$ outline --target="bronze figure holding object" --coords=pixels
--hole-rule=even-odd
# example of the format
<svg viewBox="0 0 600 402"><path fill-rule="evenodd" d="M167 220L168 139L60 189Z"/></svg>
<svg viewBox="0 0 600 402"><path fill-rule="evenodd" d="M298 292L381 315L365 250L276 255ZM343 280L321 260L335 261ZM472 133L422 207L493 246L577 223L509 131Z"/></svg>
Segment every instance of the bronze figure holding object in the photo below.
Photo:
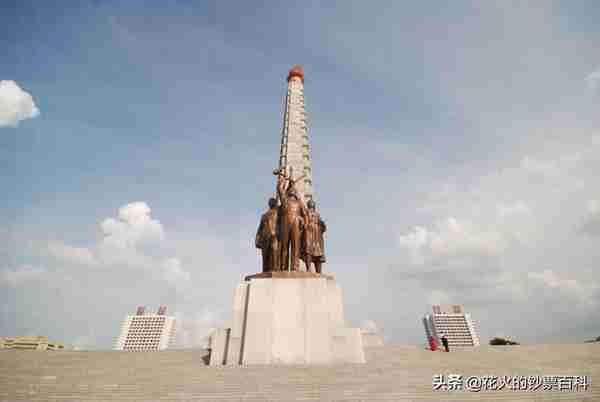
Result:
<svg viewBox="0 0 600 402"><path fill-rule="evenodd" d="M280 258L281 270L286 271L298 271L301 251L301 235L304 219L307 215L307 209L300 197L295 187L295 182L284 173L278 174L277 187L277 191L281 204L279 217L280 219L280 245L281 251Z"/></svg>
<svg viewBox="0 0 600 402"><path fill-rule="evenodd" d="M257 248L261 249L262 255L262 272L270 272L280 270L280 255L278 229L278 220L279 210L277 200L274 198L270 198L268 203L269 207L268 211L262 215L255 239L255 244Z"/></svg>
<svg viewBox="0 0 600 402"><path fill-rule="evenodd" d="M307 207L296 189L295 184L304 177L304 175L296 179L292 179L292 172L288 172L288 167L284 166L274 170L273 174L277 176L277 198L269 199L269 210L263 214L256 235L255 244L262 252L262 273L269 273L278 271L293 272L299 272L301 258L304 262L308 272L313 272L320 275L322 271L322 265L325 261L323 234L326 230L326 226L316 209L315 200L309 199Z"/></svg>
<svg viewBox="0 0 600 402"><path fill-rule="evenodd" d="M316 204L313 200L309 200L307 213L305 217L303 236L303 258L308 272L311 272L311 265L314 265L314 272L321 274L322 268L322 263L325 262L324 249L324 239L323 234L326 230L325 222L322 220L318 212L316 212Z"/></svg>

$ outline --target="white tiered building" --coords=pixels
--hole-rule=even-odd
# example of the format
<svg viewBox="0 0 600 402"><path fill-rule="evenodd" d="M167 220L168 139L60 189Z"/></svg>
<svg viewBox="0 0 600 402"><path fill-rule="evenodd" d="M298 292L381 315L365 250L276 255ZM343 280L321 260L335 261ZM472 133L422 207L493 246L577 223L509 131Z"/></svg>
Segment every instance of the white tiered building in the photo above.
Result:
<svg viewBox="0 0 600 402"><path fill-rule="evenodd" d="M427 339L433 337L441 345L441 338L444 334L448 340L449 346L480 346L480 340L470 314L464 312L463 306L459 305L432 305L432 314L427 315L423 318L423 322Z"/></svg>
<svg viewBox="0 0 600 402"><path fill-rule="evenodd" d="M123 322L120 335L115 346L115 350L138 351L155 351L167 349L171 346L175 338L175 317L166 316L166 306L161 306L156 314L150 314L145 312L145 307L139 306L137 310L136 314L127 316Z"/></svg>

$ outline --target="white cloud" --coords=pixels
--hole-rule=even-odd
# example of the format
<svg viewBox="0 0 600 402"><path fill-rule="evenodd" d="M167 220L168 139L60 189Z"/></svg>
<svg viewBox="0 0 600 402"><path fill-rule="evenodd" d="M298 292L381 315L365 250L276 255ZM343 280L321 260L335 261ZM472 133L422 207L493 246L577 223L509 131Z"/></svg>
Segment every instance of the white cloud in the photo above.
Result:
<svg viewBox="0 0 600 402"><path fill-rule="evenodd" d="M534 282L552 291L556 291L561 292L584 304L594 303L592 297L595 290L598 287L596 283L588 281L584 283L572 278L557 274L557 273L551 270L545 270L541 272L532 272L528 273L528 278Z"/></svg>
<svg viewBox="0 0 600 402"><path fill-rule="evenodd" d="M600 69L597 70L589 74L585 79L586 82L588 87L591 91L595 91L599 89L600 89Z"/></svg>
<svg viewBox="0 0 600 402"><path fill-rule="evenodd" d="M179 259L165 255L164 244L166 235L162 224L151 216L151 208L144 202L132 202L121 207L116 218L106 218L100 224L103 236L99 243L90 247L77 247L58 242L52 242L47 246L51 255L79 265L98 267L127 267L155 271L158 275L172 283L183 283L189 280L189 274L182 269Z"/></svg>
<svg viewBox="0 0 600 402"><path fill-rule="evenodd" d="M600 201L598 200L591 200L589 201L588 202L588 212L591 214L600 214Z"/></svg>
<svg viewBox="0 0 600 402"><path fill-rule="evenodd" d="M67 245L63 243L58 242L54 242L49 244L48 248L51 254L54 256L74 263L86 265L95 265L97 262L92 252L88 248L76 247Z"/></svg>
<svg viewBox="0 0 600 402"><path fill-rule="evenodd" d="M441 304L448 304L450 303L450 299L448 293L445 291L437 289L433 289L429 294L428 299L428 304L430 305Z"/></svg>
<svg viewBox="0 0 600 402"><path fill-rule="evenodd" d="M6 126L13 127L17 127L20 121L38 116L40 111L35 104L31 95L27 92L21 89L15 81L9 80L0 80L0 127Z"/></svg>
<svg viewBox="0 0 600 402"><path fill-rule="evenodd" d="M503 253L509 245L505 235L498 231L479 228L472 224L464 222L460 222L454 218L449 218L437 224L433 231L422 227L415 227L412 232L400 236L399 241L401 246L408 250L413 263L419 265L443 261L449 264L456 262L460 263L466 259L491 256L497 256Z"/></svg>
<svg viewBox="0 0 600 402"><path fill-rule="evenodd" d="M208 335L222 324L218 313L210 310L205 310L202 312L191 315L180 312L175 312L176 322L176 337L175 346L179 348L202 348L207 347Z"/></svg>
<svg viewBox="0 0 600 402"><path fill-rule="evenodd" d="M165 260L162 266L163 270L163 278L170 283L177 287L181 287L187 285L191 279L190 273L186 271L182 268L180 260L176 258L170 258Z"/></svg>
<svg viewBox="0 0 600 402"><path fill-rule="evenodd" d="M559 175L560 171L559 167L557 163L553 161L543 160L537 159L529 156L525 156L521 161L520 165L522 169L530 172L540 174L549 177L555 177Z"/></svg>
<svg viewBox="0 0 600 402"><path fill-rule="evenodd" d="M90 335L83 335L85 336L80 336L75 339L72 343L71 345L74 350L88 350L95 349L97 346L97 341L94 336Z"/></svg>
<svg viewBox="0 0 600 402"><path fill-rule="evenodd" d="M134 249L140 246L156 244L163 240L165 236L163 228L160 222L151 218L151 208L144 202L133 202L120 208L118 219L108 218L101 223L101 227L105 236L102 242L103 246L112 249Z"/></svg>
<svg viewBox="0 0 600 402"><path fill-rule="evenodd" d="M88 248L84 247L77 247L54 241L47 246L50 254L63 260L82 266L98 268L113 267L145 270L156 279L164 281L178 290L178 292L187 294L191 287L192 274L183 268L181 260L174 256L166 254L164 249L165 233L162 224L151 216L151 208L144 202L135 202L124 205L119 209L117 218L105 218L100 225L104 235L97 245Z"/></svg>
<svg viewBox="0 0 600 402"><path fill-rule="evenodd" d="M0 272L0 284L9 286L10 287L16 287L28 282L32 281L39 280L42 275L46 273L46 270L25 265L16 268L12 270L5 270Z"/></svg>
<svg viewBox="0 0 600 402"><path fill-rule="evenodd" d="M124 205L119 209L117 218L105 218L100 225L104 236L96 248L95 253L103 265L119 265L145 269L160 268L162 263L158 257L161 252L165 237L165 233L162 224L151 216L151 208L144 202L139 201Z"/></svg>
<svg viewBox="0 0 600 402"><path fill-rule="evenodd" d="M377 325L374 321L370 320L365 320L361 326L361 330L364 332L373 333L378 333L379 329Z"/></svg>
<svg viewBox="0 0 600 402"><path fill-rule="evenodd" d="M424 258L421 255L420 251L422 247L425 247L428 241L428 231L424 228L419 226L415 226L413 231L399 237L399 242L401 246L407 249L410 253L413 263L421 265L425 262Z"/></svg>
<svg viewBox="0 0 600 402"><path fill-rule="evenodd" d="M587 211L585 215L583 224L581 226L580 231L583 233L594 236L600 236L600 201L595 199L588 201Z"/></svg>
<svg viewBox="0 0 600 402"><path fill-rule="evenodd" d="M501 218L505 218L529 214L532 212L529 207L524 201L518 201L512 204L499 204L497 207L497 215Z"/></svg>
<svg viewBox="0 0 600 402"><path fill-rule="evenodd" d="M577 281L572 279L560 278L557 274L550 270L545 270L541 272L532 272L528 273L528 277L541 282L547 287L555 289L565 289L577 292L581 291L582 287L578 283Z"/></svg>

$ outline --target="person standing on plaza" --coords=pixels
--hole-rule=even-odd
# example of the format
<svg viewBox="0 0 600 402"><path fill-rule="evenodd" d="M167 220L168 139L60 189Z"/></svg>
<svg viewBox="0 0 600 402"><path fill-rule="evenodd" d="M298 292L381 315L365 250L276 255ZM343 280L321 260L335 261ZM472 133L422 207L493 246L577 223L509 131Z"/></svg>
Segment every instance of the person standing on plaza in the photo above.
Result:
<svg viewBox="0 0 600 402"><path fill-rule="evenodd" d="M447 337L444 335L442 335L441 340L442 343L444 347L445 351L445 352L449 352L449 345Z"/></svg>
<svg viewBox="0 0 600 402"><path fill-rule="evenodd" d="M436 351L438 348L437 342L433 336L430 336L428 340L429 340L429 346L431 351Z"/></svg>

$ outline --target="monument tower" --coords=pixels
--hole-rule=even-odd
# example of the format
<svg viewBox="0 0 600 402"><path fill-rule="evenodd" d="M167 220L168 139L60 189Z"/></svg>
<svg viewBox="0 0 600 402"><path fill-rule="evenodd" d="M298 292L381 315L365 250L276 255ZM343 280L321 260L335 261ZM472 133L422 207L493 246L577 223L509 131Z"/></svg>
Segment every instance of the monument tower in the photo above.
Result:
<svg viewBox="0 0 600 402"><path fill-rule="evenodd" d="M316 209L312 191L311 170L303 90L304 72L300 66L294 66L289 72L278 168L274 170L277 198L268 199L269 210L262 215L255 239L256 248L261 249L263 260L262 272L246 276L234 292L232 316L227 326L213 332L209 339L211 365L291 364L318 364L365 363L360 329L348 327L345 323L342 292L332 275L323 274L321 270L325 261L323 234L327 228ZM306 269L300 270L300 261L306 263Z"/></svg>
<svg viewBox="0 0 600 402"><path fill-rule="evenodd" d="M279 168L288 167L291 171L291 175L294 180L303 177L296 184L296 188L305 202L308 202L313 196L312 183L312 170L310 156L307 119L304 101L304 72L302 66L296 65L289 72L287 78L288 83L284 109L280 156L279 161Z"/></svg>

